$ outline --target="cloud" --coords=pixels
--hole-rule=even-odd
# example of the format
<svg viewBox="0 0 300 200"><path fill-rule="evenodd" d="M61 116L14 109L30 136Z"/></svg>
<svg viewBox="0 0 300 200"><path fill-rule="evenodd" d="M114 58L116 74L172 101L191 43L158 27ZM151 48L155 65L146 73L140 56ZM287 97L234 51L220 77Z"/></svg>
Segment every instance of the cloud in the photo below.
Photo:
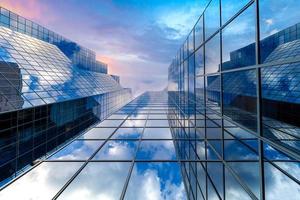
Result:
<svg viewBox="0 0 300 200"><path fill-rule="evenodd" d="M58 191L79 168L83 164L80 162L70 162L66 163L52 162L50 163L43 163L34 169L23 176L11 185L0 192L0 199L30 199L34 200L39 199L51 199Z"/></svg>
<svg viewBox="0 0 300 200"><path fill-rule="evenodd" d="M121 1L95 1L91 0L88 4L83 1L72 4L68 2L55 0L51 1L23 0L15 0L13 1L3 0L2 5L11 9L22 15L40 23L42 25L76 42L97 52L97 58L109 63L109 73L116 74L121 76L121 82L124 87L132 87L135 96L146 90L161 90L167 86L167 70L172 58L196 21L202 7L202 3L194 0L169 2L159 1L144 2L128 1L125 3Z"/></svg>
<svg viewBox="0 0 300 200"><path fill-rule="evenodd" d="M272 25L274 23L273 20L274 19L265 19L265 23L268 25Z"/></svg>
<svg viewBox="0 0 300 200"><path fill-rule="evenodd" d="M125 199L138 199L153 200L151 199L160 200L182 200L186 199L186 195L184 185L181 178L180 171L176 163L150 163L144 164L140 163L136 163L134 167L128 187L126 193ZM139 186L139 190L135 190L137 186ZM168 170L165 173L164 170Z"/></svg>
<svg viewBox="0 0 300 200"><path fill-rule="evenodd" d="M36 22L46 24L57 20L56 16L51 14L48 9L47 5L43 4L42 1L34 0L13 0L15 1L9 0L1 0L0 2L0 6L12 11L22 16L35 21Z"/></svg>

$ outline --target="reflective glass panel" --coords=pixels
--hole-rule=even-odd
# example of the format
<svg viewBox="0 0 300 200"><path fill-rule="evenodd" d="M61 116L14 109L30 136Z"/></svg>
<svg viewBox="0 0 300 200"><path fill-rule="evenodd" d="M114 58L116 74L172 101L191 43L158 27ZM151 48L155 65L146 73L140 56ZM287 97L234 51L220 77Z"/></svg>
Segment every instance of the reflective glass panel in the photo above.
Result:
<svg viewBox="0 0 300 200"><path fill-rule="evenodd" d="M255 6L253 5L249 7L222 30L222 70L225 70L238 68L253 65L255 65L256 60L255 53L255 42L256 34L255 36L256 31L255 24Z"/></svg>
<svg viewBox="0 0 300 200"><path fill-rule="evenodd" d="M209 4L209 5L205 11L205 18L204 16L205 22L205 40L208 38L215 32L219 29L220 25L220 0L212 0Z"/></svg>
<svg viewBox="0 0 300 200"><path fill-rule="evenodd" d="M219 33L216 35L205 44L205 73L207 74L211 73L215 73L219 71L220 63L220 35Z"/></svg>
<svg viewBox="0 0 300 200"><path fill-rule="evenodd" d="M100 147L103 142L104 141L92 141L80 140L76 140L74 141L50 157L49 160L82 160L90 158L91 155Z"/></svg>
<svg viewBox="0 0 300 200"><path fill-rule="evenodd" d="M140 138L143 131L143 128L119 128L114 134L112 137L112 139L138 139Z"/></svg>
<svg viewBox="0 0 300 200"><path fill-rule="evenodd" d="M137 153L137 159L141 159L159 160L164 160L162 159L169 160L174 160L176 157L175 149L173 143L173 141L161 141L155 140L153 141L142 141L140 145L139 149Z"/></svg>
<svg viewBox="0 0 300 200"><path fill-rule="evenodd" d="M0 192L0 199L31 199L35 200L42 199L52 199L54 196L72 176L79 169L82 164L81 162L44 162L20 178L11 185Z"/></svg>
<svg viewBox="0 0 300 200"><path fill-rule="evenodd" d="M187 199L187 198L182 178L180 173L178 173L180 170L180 166L176 163L171 163L165 162L163 163L135 163L127 189L125 197L126 200L137 199L177 199L183 200Z"/></svg>
<svg viewBox="0 0 300 200"><path fill-rule="evenodd" d="M115 128L93 128L91 129L82 135L80 138L85 139L106 139L117 129Z"/></svg>
<svg viewBox="0 0 300 200"><path fill-rule="evenodd" d="M119 140L117 141L108 141L93 158L93 160L132 160L134 156L137 146L138 142L134 141Z"/></svg>
<svg viewBox="0 0 300 200"><path fill-rule="evenodd" d="M71 183L64 191L59 197L58 199L71 199L69 200L78 199L119 199L126 179L128 175L129 168L131 163L124 162L120 163L102 162L97 162L95 163L89 163Z"/></svg>
<svg viewBox="0 0 300 200"><path fill-rule="evenodd" d="M143 139L172 139L172 137L171 132L169 128L146 128L143 135Z"/></svg>

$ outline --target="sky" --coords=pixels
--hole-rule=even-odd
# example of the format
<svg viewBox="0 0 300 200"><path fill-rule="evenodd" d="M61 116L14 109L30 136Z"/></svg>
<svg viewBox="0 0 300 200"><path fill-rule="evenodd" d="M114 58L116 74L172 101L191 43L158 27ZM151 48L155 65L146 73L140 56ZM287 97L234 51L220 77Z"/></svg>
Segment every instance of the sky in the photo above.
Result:
<svg viewBox="0 0 300 200"><path fill-rule="evenodd" d="M182 43L202 12L206 1L192 0L169 0L167 1L159 0L66 0L0 0L0 5L24 17L32 20L96 52L98 60L105 62L109 65L109 73L121 76L121 84L125 87L132 88L135 96L147 90L160 90L166 88L167 82L168 66Z"/></svg>

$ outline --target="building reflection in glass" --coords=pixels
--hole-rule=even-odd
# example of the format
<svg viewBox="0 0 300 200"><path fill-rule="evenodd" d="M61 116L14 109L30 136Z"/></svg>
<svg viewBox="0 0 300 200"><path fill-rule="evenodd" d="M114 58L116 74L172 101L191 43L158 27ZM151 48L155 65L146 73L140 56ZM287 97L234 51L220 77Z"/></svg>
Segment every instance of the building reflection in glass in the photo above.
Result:
<svg viewBox="0 0 300 200"><path fill-rule="evenodd" d="M300 80L299 76L300 50L300 28L299 24L300 16L295 7L299 7L299 1L276 1L262 0L254 2L248 1L242 1L236 4L226 0L221 3L222 21L222 27L209 34L213 36L202 39L195 48L189 39L187 43L188 54L184 55L181 49L186 46L186 41L173 60L169 68L169 117L172 129L172 134L176 138L175 147L181 159L190 160L182 165L184 180L187 186L188 196L192 199L279 199L283 198L296 199L300 197L299 177L297 173L299 169L300 152L299 139L299 91ZM206 19L214 4L210 3L198 21L204 20L204 27L200 31L196 23L197 32L204 33L210 32L213 24L209 24L213 19ZM195 76L190 76L196 84L189 84L185 87L187 79L183 65L189 66L190 59L195 57ZM196 93L195 118L191 118L190 109L186 109L194 100L191 91ZM260 15L259 24L256 23L257 11ZM220 65L211 64L220 62Z"/></svg>

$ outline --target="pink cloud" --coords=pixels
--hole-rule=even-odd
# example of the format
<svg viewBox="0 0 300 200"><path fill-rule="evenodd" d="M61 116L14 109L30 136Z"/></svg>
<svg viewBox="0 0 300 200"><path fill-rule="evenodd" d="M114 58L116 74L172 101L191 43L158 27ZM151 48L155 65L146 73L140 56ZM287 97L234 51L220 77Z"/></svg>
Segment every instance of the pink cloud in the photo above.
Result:
<svg viewBox="0 0 300 200"><path fill-rule="evenodd" d="M43 23L45 25L56 19L54 15L48 15L48 10L46 5L37 0L1 0L0 2L0 6L5 8L29 19L39 23Z"/></svg>

